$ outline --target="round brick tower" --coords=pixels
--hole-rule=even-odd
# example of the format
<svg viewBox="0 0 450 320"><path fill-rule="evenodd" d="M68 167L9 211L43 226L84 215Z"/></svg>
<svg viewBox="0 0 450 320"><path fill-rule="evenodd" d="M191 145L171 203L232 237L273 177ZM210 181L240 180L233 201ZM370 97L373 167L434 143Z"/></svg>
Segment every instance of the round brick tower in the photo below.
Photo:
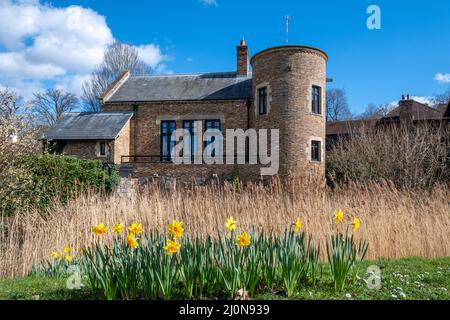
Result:
<svg viewBox="0 0 450 320"><path fill-rule="evenodd" d="M280 134L279 173L280 177L299 177L313 175L323 179L325 174L325 132L326 120L325 99L327 54L320 49L304 46L289 45L270 48L255 54L251 60L253 71L252 77L254 105L250 114L250 120L251 126L257 129L279 129ZM259 101L265 100L266 104Z"/></svg>

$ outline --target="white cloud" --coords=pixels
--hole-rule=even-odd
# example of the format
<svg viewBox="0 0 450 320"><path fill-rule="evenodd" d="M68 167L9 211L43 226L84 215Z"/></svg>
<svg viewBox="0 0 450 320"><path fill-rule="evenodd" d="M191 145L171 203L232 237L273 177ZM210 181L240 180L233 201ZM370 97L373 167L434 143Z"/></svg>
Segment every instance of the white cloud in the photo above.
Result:
<svg viewBox="0 0 450 320"><path fill-rule="evenodd" d="M431 105L434 103L432 101L434 97L430 96L412 96L411 99L424 104Z"/></svg>
<svg viewBox="0 0 450 320"><path fill-rule="evenodd" d="M435 80L442 83L450 83L450 75L449 73L445 74L441 73L437 73L434 78L434 80Z"/></svg>
<svg viewBox="0 0 450 320"><path fill-rule="evenodd" d="M148 65L153 68L156 68L163 60L167 60L167 58L162 54L160 49L159 46L152 44L148 44L150 45L145 45L137 46L136 49L138 50L140 58Z"/></svg>
<svg viewBox="0 0 450 320"><path fill-rule="evenodd" d="M114 40L112 32L108 26L104 17L91 9L78 6L73 6L58 8L42 3L38 0L0 0L0 84L14 89L27 98L32 90L43 89L49 82L80 95L82 82L87 78L93 68L102 61L104 49ZM162 68L158 65L166 59L157 45L153 44L137 46L142 59L153 68Z"/></svg>
<svg viewBox="0 0 450 320"><path fill-rule="evenodd" d="M216 0L199 0L201 3L207 6L217 6L218 4Z"/></svg>
<svg viewBox="0 0 450 320"><path fill-rule="evenodd" d="M410 96L410 99L413 100L417 101L417 102L431 106L435 103L433 103L434 96ZM389 106L393 108L397 107L399 104L399 102L398 101L394 101L390 103Z"/></svg>

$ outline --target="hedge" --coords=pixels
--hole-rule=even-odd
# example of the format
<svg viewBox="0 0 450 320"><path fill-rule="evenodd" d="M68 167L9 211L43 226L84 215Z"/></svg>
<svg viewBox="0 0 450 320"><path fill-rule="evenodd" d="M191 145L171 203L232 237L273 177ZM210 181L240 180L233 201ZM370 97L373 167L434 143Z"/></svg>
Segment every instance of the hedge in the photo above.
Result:
<svg viewBox="0 0 450 320"><path fill-rule="evenodd" d="M13 201L14 205L9 207L7 214L16 213L18 208L16 203L21 203L21 208L27 208L34 207L41 211L45 211L54 202L64 203L80 194L89 190L91 191L108 193L114 190L120 180L117 166L105 167L100 161L94 160L84 160L68 156L44 154L44 155L23 156L20 160L20 164L24 167L30 176L31 182L15 196L21 198L20 201Z"/></svg>

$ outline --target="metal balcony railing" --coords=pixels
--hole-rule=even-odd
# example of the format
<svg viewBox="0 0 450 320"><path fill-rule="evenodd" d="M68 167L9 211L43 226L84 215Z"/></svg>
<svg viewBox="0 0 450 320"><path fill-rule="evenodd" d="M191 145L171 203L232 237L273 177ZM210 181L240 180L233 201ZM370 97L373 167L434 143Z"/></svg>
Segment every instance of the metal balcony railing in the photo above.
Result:
<svg viewBox="0 0 450 320"><path fill-rule="evenodd" d="M150 155L127 155L125 156L121 156L121 164L145 163L165 163L169 164L174 163L172 156ZM233 163L237 163L237 159L241 156L236 155L231 156L223 155L223 163L227 163L227 159L233 159ZM249 161L249 156L247 155L242 156L247 164ZM195 163L195 156L190 156L191 163ZM203 160L202 163L206 163Z"/></svg>

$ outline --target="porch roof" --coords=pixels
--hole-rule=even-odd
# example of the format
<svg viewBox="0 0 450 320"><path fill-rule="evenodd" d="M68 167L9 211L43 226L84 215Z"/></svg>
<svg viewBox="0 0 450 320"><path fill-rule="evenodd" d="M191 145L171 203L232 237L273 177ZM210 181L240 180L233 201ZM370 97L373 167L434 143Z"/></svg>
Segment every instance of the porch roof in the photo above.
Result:
<svg viewBox="0 0 450 320"><path fill-rule="evenodd" d="M42 140L112 140L116 139L122 129L133 115L133 112L102 112L100 113L68 113L46 132L43 135Z"/></svg>

